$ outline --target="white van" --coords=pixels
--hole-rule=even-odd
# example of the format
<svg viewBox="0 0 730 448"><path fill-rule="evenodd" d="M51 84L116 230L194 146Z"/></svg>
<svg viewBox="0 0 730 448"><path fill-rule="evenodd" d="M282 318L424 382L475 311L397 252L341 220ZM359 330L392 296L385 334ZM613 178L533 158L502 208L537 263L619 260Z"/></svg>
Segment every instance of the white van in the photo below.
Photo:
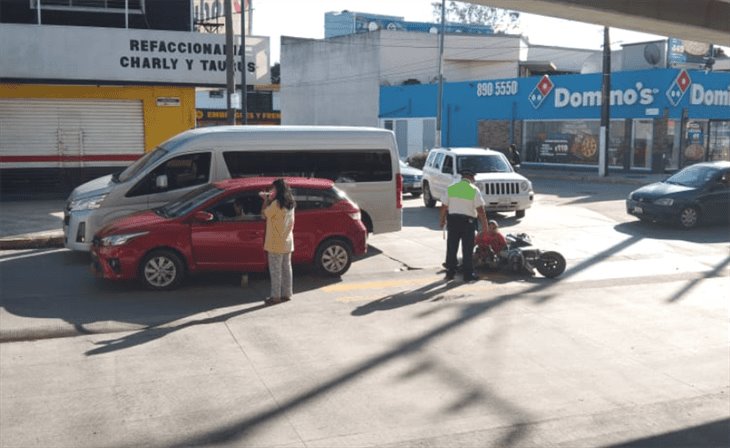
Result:
<svg viewBox="0 0 730 448"><path fill-rule="evenodd" d="M160 206L203 184L231 178L254 176L297 176L327 178L335 181L338 187L361 207L363 224L374 234L401 230L402 218L401 200L402 180L399 171L398 152L393 132L385 129L356 127L294 126L222 126L204 128L183 132L143 156L121 172L96 179L77 187L70 195L64 213L65 247L74 250L89 251L94 233L111 220L136 211Z"/></svg>

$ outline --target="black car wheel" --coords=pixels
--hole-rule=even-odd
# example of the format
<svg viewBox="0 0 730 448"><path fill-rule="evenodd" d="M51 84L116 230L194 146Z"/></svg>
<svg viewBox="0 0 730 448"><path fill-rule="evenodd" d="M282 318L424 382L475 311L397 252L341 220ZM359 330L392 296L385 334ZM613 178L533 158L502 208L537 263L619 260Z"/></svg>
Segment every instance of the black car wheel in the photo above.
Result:
<svg viewBox="0 0 730 448"><path fill-rule="evenodd" d="M680 212L679 217L679 225L684 229L691 229L697 226L699 222L700 214L698 208L691 206L683 208Z"/></svg>
<svg viewBox="0 0 730 448"><path fill-rule="evenodd" d="M315 264L318 271L323 275L336 277L344 274L350 268L352 261L352 251L348 243L342 240L336 239L331 239L322 243L318 249L315 258Z"/></svg>
<svg viewBox="0 0 730 448"><path fill-rule="evenodd" d="M524 210L516 210L515 215L516 218L524 218L526 213L526 211Z"/></svg>
<svg viewBox="0 0 730 448"><path fill-rule="evenodd" d="M423 193L423 197L424 205L429 208L433 208L436 204L436 200L432 197L429 186L427 182L424 182L422 186Z"/></svg>
<svg viewBox="0 0 730 448"><path fill-rule="evenodd" d="M145 257L140 265L140 278L144 285L150 289L157 290L170 290L176 288L183 279L185 274L183 262L177 254L169 250L156 250L151 252Z"/></svg>
<svg viewBox="0 0 730 448"><path fill-rule="evenodd" d="M411 193L412 197L415 198L419 198L421 196L421 192L415 192L415 191Z"/></svg>

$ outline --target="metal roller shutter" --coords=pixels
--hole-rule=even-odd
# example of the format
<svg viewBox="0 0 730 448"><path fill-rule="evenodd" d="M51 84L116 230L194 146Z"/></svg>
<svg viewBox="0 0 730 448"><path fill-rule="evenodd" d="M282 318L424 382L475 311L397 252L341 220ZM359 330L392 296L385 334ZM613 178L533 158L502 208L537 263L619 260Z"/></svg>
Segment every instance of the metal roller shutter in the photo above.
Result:
<svg viewBox="0 0 730 448"><path fill-rule="evenodd" d="M138 100L72 100L0 99L0 159L2 168L69 167L78 168L92 166L126 165L144 152L144 130L142 102Z"/></svg>

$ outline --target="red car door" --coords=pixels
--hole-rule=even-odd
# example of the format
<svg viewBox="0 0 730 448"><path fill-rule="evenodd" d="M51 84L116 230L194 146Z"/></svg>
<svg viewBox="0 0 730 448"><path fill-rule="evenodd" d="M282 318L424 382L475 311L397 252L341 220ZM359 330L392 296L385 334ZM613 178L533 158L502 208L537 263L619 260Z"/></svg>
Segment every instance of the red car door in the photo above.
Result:
<svg viewBox="0 0 730 448"><path fill-rule="evenodd" d="M264 248L265 221L261 219L248 221L219 221L204 223L191 223L191 240L193 257L199 268L209 270L254 271L265 271L266 263Z"/></svg>

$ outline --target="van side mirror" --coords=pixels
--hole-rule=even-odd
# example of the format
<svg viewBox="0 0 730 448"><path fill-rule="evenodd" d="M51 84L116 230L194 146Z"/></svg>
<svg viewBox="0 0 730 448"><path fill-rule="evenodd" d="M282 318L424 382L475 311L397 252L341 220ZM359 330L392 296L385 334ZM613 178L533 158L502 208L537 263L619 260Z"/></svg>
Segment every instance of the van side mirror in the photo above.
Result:
<svg viewBox="0 0 730 448"><path fill-rule="evenodd" d="M204 211L196 211L193 216L193 220L197 222L209 222L213 220L215 216L211 213Z"/></svg>
<svg viewBox="0 0 730 448"><path fill-rule="evenodd" d="M168 185L168 179L166 174L158 175L155 179L155 184L158 189L167 189Z"/></svg>

